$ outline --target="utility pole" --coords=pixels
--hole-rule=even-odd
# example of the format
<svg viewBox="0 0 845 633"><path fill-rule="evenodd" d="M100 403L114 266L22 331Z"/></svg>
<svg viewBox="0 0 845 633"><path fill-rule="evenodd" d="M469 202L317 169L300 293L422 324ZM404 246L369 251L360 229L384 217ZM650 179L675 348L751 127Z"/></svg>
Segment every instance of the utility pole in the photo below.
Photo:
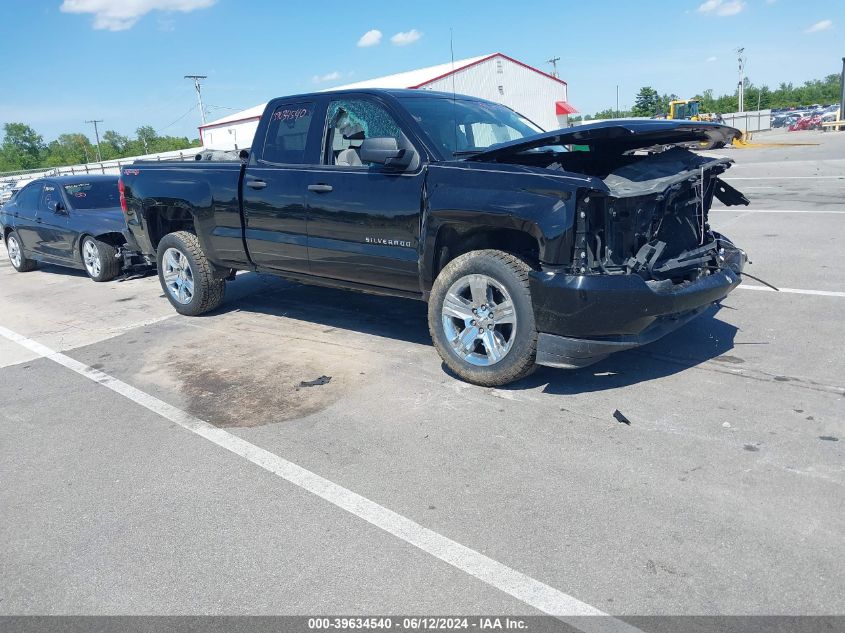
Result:
<svg viewBox="0 0 845 633"><path fill-rule="evenodd" d="M738 58L739 81L738 82L738 112L744 112L744 70L746 59L741 56L744 51L744 47L739 47L736 51Z"/></svg>
<svg viewBox="0 0 845 633"><path fill-rule="evenodd" d="M94 126L96 143L97 151L97 158L98 162L102 161L100 149L99 137L98 132L98 128L97 124L104 121L102 120L88 120L84 123L92 123Z"/></svg>
<svg viewBox="0 0 845 633"><path fill-rule="evenodd" d="M199 75L185 75L184 78L193 80L196 90L201 117L201 124L205 125L206 122L204 108L201 95L201 80L207 78L207 76Z"/></svg>
<svg viewBox="0 0 845 633"><path fill-rule="evenodd" d="M617 83L616 88L616 118L619 118L620 114L619 113L619 87Z"/></svg>
<svg viewBox="0 0 845 633"><path fill-rule="evenodd" d="M554 57L548 60L547 59L547 63L551 64L553 68L552 72L552 76L556 78L559 76L557 70L557 62L560 61L560 57Z"/></svg>

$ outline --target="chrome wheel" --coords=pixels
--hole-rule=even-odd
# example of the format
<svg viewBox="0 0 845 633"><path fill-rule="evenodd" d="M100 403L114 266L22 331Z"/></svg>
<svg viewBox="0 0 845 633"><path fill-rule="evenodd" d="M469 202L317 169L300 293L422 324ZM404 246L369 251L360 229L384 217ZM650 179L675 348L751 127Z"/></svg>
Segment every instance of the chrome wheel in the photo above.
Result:
<svg viewBox="0 0 845 633"><path fill-rule="evenodd" d="M189 304L194 297L194 278L190 263L184 254L175 248L168 248L165 252L163 258L163 277L165 285L172 298L181 304Z"/></svg>
<svg viewBox="0 0 845 633"><path fill-rule="evenodd" d="M100 254L96 244L92 239L89 238L85 240L83 247L83 256L84 264L89 275L94 278L98 277L101 273L102 269L102 263L100 259Z"/></svg>
<svg viewBox="0 0 845 633"><path fill-rule="evenodd" d="M17 240L13 235L9 235L6 243L8 255L11 262L15 268L19 268L21 266L22 256L20 246Z"/></svg>
<svg viewBox="0 0 845 633"><path fill-rule="evenodd" d="M504 286L488 275L472 274L460 278L451 285L445 296L441 310L443 329L452 349L461 359L475 366L489 366L498 363L508 354L515 340L517 322L513 301Z"/></svg>

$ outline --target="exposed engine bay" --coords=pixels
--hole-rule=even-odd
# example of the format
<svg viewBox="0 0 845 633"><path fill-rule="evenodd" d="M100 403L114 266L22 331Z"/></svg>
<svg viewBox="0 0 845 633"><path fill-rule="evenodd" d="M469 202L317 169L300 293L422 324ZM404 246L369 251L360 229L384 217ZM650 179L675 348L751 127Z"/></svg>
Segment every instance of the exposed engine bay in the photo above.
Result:
<svg viewBox="0 0 845 633"><path fill-rule="evenodd" d="M675 284L693 280L745 257L728 239L711 230L708 216L714 197L726 205L748 205L748 199L718 177L734 162L723 156L694 152L681 147L672 147L663 151L640 151L615 155L606 153L574 152L556 154L554 163L542 165L549 169L592 176L601 180L605 187L598 189L583 189L577 203L575 247L571 271L576 274L637 274L648 280L669 280ZM536 163L542 154L525 154L526 162Z"/></svg>
<svg viewBox="0 0 845 633"><path fill-rule="evenodd" d="M727 205L748 204L748 200L739 192L719 178L732 162L729 158L698 154L687 149L675 147L655 154L624 156L624 164L598 175L607 187L607 192L589 191L579 200L576 221L576 252L573 261L574 272L593 272L596 268L605 273L636 273L647 279L670 280L675 283L692 280L731 263L739 255L729 240L711 230L708 216L714 197Z"/></svg>

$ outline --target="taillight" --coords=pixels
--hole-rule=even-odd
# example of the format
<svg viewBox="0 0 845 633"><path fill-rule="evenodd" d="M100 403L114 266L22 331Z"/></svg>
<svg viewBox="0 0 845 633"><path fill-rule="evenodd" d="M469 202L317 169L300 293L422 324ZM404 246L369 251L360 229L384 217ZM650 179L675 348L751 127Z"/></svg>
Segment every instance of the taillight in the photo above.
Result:
<svg viewBox="0 0 845 633"><path fill-rule="evenodd" d="M122 210L125 214L128 214L128 209L126 200L125 195L125 186L123 181L119 178L118 183L119 196L120 206Z"/></svg>

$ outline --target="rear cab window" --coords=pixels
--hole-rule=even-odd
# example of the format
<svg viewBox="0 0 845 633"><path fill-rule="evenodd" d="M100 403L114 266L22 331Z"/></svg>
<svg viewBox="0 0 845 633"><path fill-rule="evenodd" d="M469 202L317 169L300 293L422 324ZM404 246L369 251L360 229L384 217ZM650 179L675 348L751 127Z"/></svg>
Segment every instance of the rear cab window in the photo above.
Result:
<svg viewBox="0 0 845 633"><path fill-rule="evenodd" d="M279 104L271 114L266 134L262 156L264 162L276 164L303 164L307 162L307 153L309 137L315 110L315 102Z"/></svg>

